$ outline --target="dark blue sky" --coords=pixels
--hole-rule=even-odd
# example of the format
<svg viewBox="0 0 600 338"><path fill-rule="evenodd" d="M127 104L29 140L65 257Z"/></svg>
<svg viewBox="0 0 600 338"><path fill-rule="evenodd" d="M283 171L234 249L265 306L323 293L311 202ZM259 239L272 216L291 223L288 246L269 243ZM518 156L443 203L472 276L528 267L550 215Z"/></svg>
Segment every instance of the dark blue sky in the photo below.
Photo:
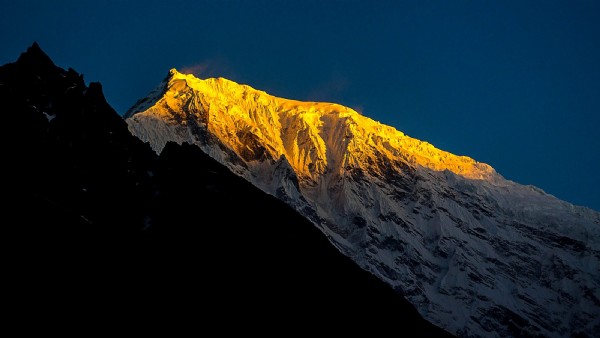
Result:
<svg viewBox="0 0 600 338"><path fill-rule="evenodd" d="M162 80L170 68L193 71L201 77L222 76L286 98L337 102L355 108L367 116L393 126L409 135L429 142L439 148L490 164L505 177L523 184L532 184L564 200L600 210L600 4L596 1L252 1L81 1L4 1L0 15L0 64L12 62L35 40L60 67L71 67L84 75L86 82L102 82L108 102L121 114Z"/></svg>

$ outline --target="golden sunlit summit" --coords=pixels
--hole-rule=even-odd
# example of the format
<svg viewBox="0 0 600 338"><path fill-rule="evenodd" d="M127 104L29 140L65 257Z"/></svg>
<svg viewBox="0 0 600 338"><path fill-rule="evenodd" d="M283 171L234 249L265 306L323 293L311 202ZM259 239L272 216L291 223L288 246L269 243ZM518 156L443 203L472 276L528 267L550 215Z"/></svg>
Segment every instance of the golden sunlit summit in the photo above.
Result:
<svg viewBox="0 0 600 338"><path fill-rule="evenodd" d="M133 127L137 118L154 118L173 123L187 125L191 114L198 121L204 121L208 130L246 161L261 157L275 159L285 156L300 179L315 181L326 172L341 174L349 167L368 169L375 163L401 161L413 166L421 166L438 171L448 170L470 179L487 179L496 174L492 167L465 156L457 156L439 149L428 143L410 137L390 126L384 125L360 114L350 108L338 104L298 101L276 97L259 90L222 78L199 79L192 75L183 74L172 68L166 83L166 93L150 107L138 107L138 112L127 112L132 118L128 124Z"/></svg>

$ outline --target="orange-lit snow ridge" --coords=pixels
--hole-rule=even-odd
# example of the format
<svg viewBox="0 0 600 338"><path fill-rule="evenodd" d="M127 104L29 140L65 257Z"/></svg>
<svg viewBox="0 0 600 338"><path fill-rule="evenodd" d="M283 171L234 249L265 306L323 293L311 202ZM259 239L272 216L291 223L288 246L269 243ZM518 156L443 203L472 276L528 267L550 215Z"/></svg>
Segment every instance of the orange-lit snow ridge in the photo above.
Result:
<svg viewBox="0 0 600 338"><path fill-rule="evenodd" d="M410 137L392 127L382 124L362 115L351 109L337 104L297 101L272 96L263 91L222 78L199 79L192 75L183 74L172 68L166 94L151 108L141 114L160 115L162 119L176 121L185 124L187 120L179 114L205 115L198 119L206 122L207 129L247 161L263 158L277 159L283 154L300 178L316 180L325 173L342 173L348 166L366 169L382 157L390 161L401 160L414 166L421 166L438 171L448 170L470 179L489 179L496 174L493 168L465 156L458 156L436 148L430 144Z"/></svg>

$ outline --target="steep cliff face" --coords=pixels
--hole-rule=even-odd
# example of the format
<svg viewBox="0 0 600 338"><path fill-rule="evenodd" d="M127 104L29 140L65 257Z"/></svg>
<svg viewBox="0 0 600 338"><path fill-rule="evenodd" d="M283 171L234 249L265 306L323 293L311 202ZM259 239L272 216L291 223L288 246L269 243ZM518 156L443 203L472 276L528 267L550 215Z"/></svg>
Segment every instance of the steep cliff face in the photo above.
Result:
<svg viewBox="0 0 600 338"><path fill-rule="evenodd" d="M460 336L566 336L574 334L593 336L600 328L600 216L598 212L562 201L536 188L506 180L489 166L464 156L456 156L361 115L349 108L330 103L303 102L274 97L262 91L221 78L201 80L173 69L157 89L130 109L125 115L130 131L159 153L168 141L195 144L237 174L292 206L316 225L338 249L404 295L426 319Z"/></svg>

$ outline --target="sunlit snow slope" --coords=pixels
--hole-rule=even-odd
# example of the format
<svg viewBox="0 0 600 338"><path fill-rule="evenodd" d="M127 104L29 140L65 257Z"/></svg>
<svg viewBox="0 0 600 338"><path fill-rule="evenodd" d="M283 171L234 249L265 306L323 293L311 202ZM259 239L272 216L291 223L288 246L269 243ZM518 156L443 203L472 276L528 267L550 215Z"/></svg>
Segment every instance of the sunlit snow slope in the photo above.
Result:
<svg viewBox="0 0 600 338"><path fill-rule="evenodd" d="M562 201L536 188L506 180L491 167L467 157L454 155L359 114L351 109L337 104L288 100L221 78L198 79L172 69L165 80L145 98L139 101L125 115L130 131L160 152L168 141L194 144L260 188L290 204L322 230L337 248L402 293L427 320L459 336L482 336L491 337L539 335L557 337L578 334L593 336L600 332L600 213ZM181 173L193 179L194 172Z"/></svg>

